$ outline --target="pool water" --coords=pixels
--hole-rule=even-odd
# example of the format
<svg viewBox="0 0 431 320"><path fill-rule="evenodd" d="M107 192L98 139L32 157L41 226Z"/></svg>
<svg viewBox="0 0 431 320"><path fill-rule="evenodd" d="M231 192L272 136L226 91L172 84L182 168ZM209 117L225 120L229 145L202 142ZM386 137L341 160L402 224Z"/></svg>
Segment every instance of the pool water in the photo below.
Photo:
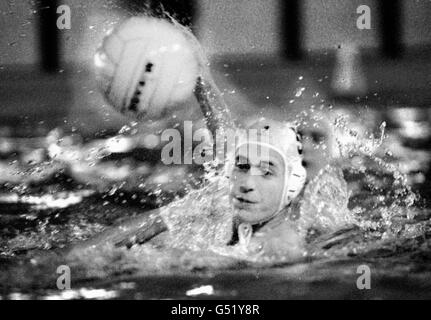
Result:
<svg viewBox="0 0 431 320"><path fill-rule="evenodd" d="M3 137L0 145L2 174L0 227L2 231L0 242L0 293L4 299L48 299L113 298L156 299L219 298L223 299L264 298L284 299L289 298L427 298L431 297L430 266L430 236L429 176L431 159L430 111L424 108L394 106L383 108L364 107L353 112L351 106L340 105L327 111L334 114L341 156L333 166L341 169L351 194L348 207L358 220L355 227L310 237L308 253L296 261L252 261L230 256L218 256L210 251L192 251L177 249L158 250L147 246L84 253L72 266L72 290L62 291L57 289L57 267L71 262L65 260L65 252L74 244L90 238L110 226L163 205L199 186L203 168L193 167L161 167L156 163L157 153L134 143L132 134L122 150L109 138L85 141L77 134L63 136L58 129L39 139ZM363 265L371 268L371 290L358 290L358 267ZM58 152L59 145L64 151L62 161L49 161L49 155ZM100 152L108 146L112 146L108 153Z"/></svg>

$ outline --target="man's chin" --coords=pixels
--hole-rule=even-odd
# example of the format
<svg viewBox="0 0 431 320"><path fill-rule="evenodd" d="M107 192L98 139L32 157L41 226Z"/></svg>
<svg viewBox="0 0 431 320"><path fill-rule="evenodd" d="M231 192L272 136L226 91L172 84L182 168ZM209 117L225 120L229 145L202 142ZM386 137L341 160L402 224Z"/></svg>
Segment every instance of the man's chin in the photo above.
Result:
<svg viewBox="0 0 431 320"><path fill-rule="evenodd" d="M236 215L238 216L242 223L243 222L253 224L258 223L259 220L256 213L253 211L242 208L235 208Z"/></svg>

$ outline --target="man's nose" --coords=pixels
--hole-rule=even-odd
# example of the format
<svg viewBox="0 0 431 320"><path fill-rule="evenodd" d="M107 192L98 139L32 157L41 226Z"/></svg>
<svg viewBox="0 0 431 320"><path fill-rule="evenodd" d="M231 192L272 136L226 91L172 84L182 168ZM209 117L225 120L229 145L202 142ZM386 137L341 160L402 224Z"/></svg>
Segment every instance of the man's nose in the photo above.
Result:
<svg viewBox="0 0 431 320"><path fill-rule="evenodd" d="M254 189L250 187L246 186L240 186L240 192L243 193L248 193L253 191Z"/></svg>
<svg viewBox="0 0 431 320"><path fill-rule="evenodd" d="M254 176L249 173L250 174L245 175L242 180L240 186L240 192L243 193L247 193L251 192L255 190L255 187Z"/></svg>

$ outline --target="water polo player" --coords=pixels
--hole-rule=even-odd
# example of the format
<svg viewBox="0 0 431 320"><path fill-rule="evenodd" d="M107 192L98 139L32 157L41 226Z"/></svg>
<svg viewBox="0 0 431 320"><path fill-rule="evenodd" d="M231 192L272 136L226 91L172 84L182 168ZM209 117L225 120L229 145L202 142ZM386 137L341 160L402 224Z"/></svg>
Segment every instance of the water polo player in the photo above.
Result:
<svg viewBox="0 0 431 320"><path fill-rule="evenodd" d="M297 200L305 184L306 172L302 165L301 142L294 128L288 124L268 119L261 119L239 132L235 152L235 161L226 171L229 177L221 177L200 190L195 190L184 198L164 207L110 229L90 241L90 245L101 245L110 244L120 247L130 247L148 242L156 245L202 249L217 246L228 246L234 249L240 249L247 254L257 254L297 256L301 254L304 241L296 229L292 217L297 215ZM258 134L249 134L254 131Z"/></svg>

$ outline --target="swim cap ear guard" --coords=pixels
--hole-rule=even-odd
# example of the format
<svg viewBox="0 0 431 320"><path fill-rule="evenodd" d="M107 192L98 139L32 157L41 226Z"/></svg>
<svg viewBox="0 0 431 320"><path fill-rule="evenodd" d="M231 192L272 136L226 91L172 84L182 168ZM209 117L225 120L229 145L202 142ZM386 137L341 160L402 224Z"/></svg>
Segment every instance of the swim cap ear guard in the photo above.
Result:
<svg viewBox="0 0 431 320"><path fill-rule="evenodd" d="M301 192L305 184L307 174L305 168L302 163L303 159L302 153L303 149L301 139L294 126L288 123L283 123L278 121L262 118L248 127L244 130L240 131L238 135L238 141L235 147L235 154L240 147L245 144L252 144L264 146L275 151L282 157L285 167L285 175L282 195L278 209L269 219L276 215L291 203ZM266 141L262 143L262 139L257 139L247 134L249 129L256 129L268 133ZM230 162L228 170L229 174L233 169L233 163Z"/></svg>
<svg viewBox="0 0 431 320"><path fill-rule="evenodd" d="M301 139L295 128L289 124L285 124L283 129L287 131L280 135L279 146L273 146L273 149L281 155L284 161L285 167L285 176L282 196L278 211L282 210L290 204L295 199L299 196L305 184L307 174L304 166L303 165L303 159L302 155L303 149Z"/></svg>

